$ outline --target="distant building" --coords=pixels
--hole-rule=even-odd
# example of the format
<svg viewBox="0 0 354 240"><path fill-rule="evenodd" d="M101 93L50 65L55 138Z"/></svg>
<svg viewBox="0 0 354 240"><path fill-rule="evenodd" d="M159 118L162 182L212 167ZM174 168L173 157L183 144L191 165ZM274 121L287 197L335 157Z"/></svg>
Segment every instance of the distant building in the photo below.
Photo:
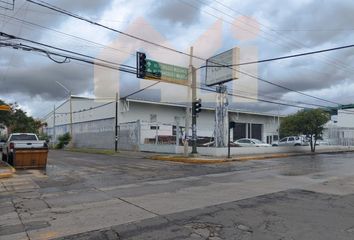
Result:
<svg viewBox="0 0 354 240"><path fill-rule="evenodd" d="M340 109L337 111L337 115L335 115L331 117L331 121L329 122L325 125L325 129L323 137L324 138L330 142L330 144L335 145L354 146L354 108L347 108L345 109Z"/></svg>
<svg viewBox="0 0 354 240"><path fill-rule="evenodd" d="M180 104L153 102L134 99L129 99L126 101L121 101L119 105L119 114L118 118L119 132L119 149L126 149L143 150L148 144L169 145L181 144L176 139L181 138L184 134L184 128L186 111L184 105ZM76 147L84 147L113 149L115 137L115 102L100 102L93 99L81 97L72 97L72 122L73 142ZM236 127L231 134L232 139L235 140L242 138L255 138L270 143L278 139L278 130L279 116L275 115L229 109L229 118L231 122L235 122ZM63 134L71 131L70 122L70 102L68 98L63 104L56 108L54 117L54 111L50 112L43 120L48 124L43 130L54 139ZM213 137L215 112L212 108L201 108L203 109L198 118L197 131L199 140L205 138L207 142Z"/></svg>

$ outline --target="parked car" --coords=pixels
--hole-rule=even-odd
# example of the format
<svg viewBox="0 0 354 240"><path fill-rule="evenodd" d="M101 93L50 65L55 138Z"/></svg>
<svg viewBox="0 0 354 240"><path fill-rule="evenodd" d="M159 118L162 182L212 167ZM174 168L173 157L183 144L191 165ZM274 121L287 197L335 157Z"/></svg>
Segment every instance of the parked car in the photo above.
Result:
<svg viewBox="0 0 354 240"><path fill-rule="evenodd" d="M309 145L308 141L307 141L306 137L300 136L288 136L290 137L285 137L278 141L272 143L272 146L305 146Z"/></svg>
<svg viewBox="0 0 354 240"><path fill-rule="evenodd" d="M240 139L234 142L234 144L236 144L241 147L271 147L272 145L265 143L257 139L242 138L244 139Z"/></svg>
<svg viewBox="0 0 354 240"><path fill-rule="evenodd" d="M211 142L204 143L199 146L203 147L212 147L216 144L215 143L214 141L209 141ZM234 142L230 142L230 147L239 147L239 145Z"/></svg>
<svg viewBox="0 0 354 240"><path fill-rule="evenodd" d="M42 141L38 139L37 135L33 133L15 133L11 134L6 142L3 147L2 152L2 160L6 161L11 164L13 164L15 153L15 152L21 156L20 152L26 152L26 154L31 154L31 152L35 152L32 150L44 150L46 153L48 149L48 145L46 141ZM33 161L36 156L37 153L30 157Z"/></svg>

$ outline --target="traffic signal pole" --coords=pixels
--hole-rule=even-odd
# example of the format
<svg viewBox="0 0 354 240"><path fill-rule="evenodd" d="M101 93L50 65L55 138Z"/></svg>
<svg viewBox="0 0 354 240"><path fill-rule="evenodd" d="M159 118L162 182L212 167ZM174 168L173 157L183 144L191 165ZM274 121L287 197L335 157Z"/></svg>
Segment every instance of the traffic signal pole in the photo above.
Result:
<svg viewBox="0 0 354 240"><path fill-rule="evenodd" d="M192 81L192 123L192 154L197 154L197 104L199 104L199 102L197 98L196 97L196 69L192 66L189 68L191 69Z"/></svg>
<svg viewBox="0 0 354 240"><path fill-rule="evenodd" d="M118 92L116 93L115 106L115 152L118 152L118 124L119 106L119 103Z"/></svg>

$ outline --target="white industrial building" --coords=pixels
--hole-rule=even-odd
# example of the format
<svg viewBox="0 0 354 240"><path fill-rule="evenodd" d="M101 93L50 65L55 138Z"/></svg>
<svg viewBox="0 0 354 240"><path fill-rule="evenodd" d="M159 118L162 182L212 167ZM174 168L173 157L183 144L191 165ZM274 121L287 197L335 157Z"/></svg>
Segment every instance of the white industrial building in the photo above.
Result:
<svg viewBox="0 0 354 240"><path fill-rule="evenodd" d="M345 109L340 109L337 111L337 115L332 116L331 121L329 122L325 125L325 129L323 137L326 141L327 139L331 145L335 145L354 146L354 108L349 108Z"/></svg>
<svg viewBox="0 0 354 240"><path fill-rule="evenodd" d="M170 145L175 146L181 143L175 139L181 138L184 130L186 110L185 106L181 104L174 104L146 101L134 99L129 99L125 101L120 101L118 109L119 143L119 149L142 150L155 149ZM52 140L67 132L71 132L72 125L73 143L75 147L83 147L114 149L115 135L115 126L116 106L115 102L103 102L88 98L73 96L55 109L55 116L54 109L42 120L47 123L47 127L44 129L48 135L52 136ZM279 115L274 115L229 109L229 122L235 122L236 127L231 134L231 138L235 140L246 137L251 138L256 138L269 143L278 139L278 135ZM214 133L215 111L211 108L201 108L203 109L198 118L197 131L198 138L212 138ZM175 130L180 128L180 132ZM70 101L72 106L70 109Z"/></svg>

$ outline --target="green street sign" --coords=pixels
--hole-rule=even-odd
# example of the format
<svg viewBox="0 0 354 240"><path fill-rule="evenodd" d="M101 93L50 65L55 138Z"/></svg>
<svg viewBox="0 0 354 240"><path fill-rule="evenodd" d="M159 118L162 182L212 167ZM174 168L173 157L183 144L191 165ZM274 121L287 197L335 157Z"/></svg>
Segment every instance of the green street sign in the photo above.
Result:
<svg viewBox="0 0 354 240"><path fill-rule="evenodd" d="M188 68L181 67L173 65L158 62L153 60L147 59L146 60L146 74L145 79L160 80L160 81L173 83L185 85L188 83Z"/></svg>

